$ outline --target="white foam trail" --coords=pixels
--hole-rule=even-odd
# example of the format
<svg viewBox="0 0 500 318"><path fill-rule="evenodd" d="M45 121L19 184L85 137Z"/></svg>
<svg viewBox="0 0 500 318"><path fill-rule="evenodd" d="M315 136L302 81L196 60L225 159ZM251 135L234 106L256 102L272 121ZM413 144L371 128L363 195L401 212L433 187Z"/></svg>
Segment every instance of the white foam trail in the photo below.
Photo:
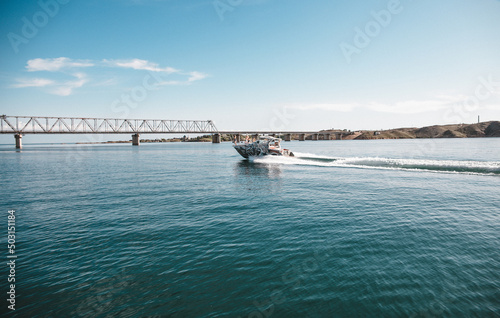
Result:
<svg viewBox="0 0 500 318"><path fill-rule="evenodd" d="M298 158L306 158L323 159L336 159L338 158L328 156L320 155L309 153L302 153L293 151L293 154Z"/></svg>
<svg viewBox="0 0 500 318"><path fill-rule="evenodd" d="M371 169L405 170L438 172L451 173L459 173L489 175L500 175L500 162L482 161L435 160L417 159L400 159L373 157L359 157L337 158L306 153L295 153L296 157L268 156L253 159L257 163L295 165L302 165L332 167L345 167Z"/></svg>

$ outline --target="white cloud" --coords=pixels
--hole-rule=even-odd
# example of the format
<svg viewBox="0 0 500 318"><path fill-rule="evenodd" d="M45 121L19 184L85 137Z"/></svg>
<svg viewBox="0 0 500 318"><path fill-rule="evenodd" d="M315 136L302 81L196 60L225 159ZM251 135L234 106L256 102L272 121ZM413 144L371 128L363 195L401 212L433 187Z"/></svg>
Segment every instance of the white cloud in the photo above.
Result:
<svg viewBox="0 0 500 318"><path fill-rule="evenodd" d="M68 96L72 94L74 89L77 88L82 87L85 83L89 82L88 81L85 74L81 73L75 73L77 74L72 74L74 75L76 79L60 83L54 86L54 88L50 90L52 94L58 95L61 96Z"/></svg>
<svg viewBox="0 0 500 318"><path fill-rule="evenodd" d="M26 67L28 71L32 72L37 71L50 71L52 72L67 68L73 68L90 67L95 65L91 62L78 60L76 61L70 59L66 57L59 57L61 58L45 59L38 58L36 59L28 60Z"/></svg>
<svg viewBox="0 0 500 318"><path fill-rule="evenodd" d="M367 104L367 108L375 111L382 112L400 114L414 114L435 111L442 110L450 105L450 101L442 100L426 100L422 101L414 100L409 100L393 103L379 103L375 102Z"/></svg>
<svg viewBox="0 0 500 318"><path fill-rule="evenodd" d="M168 67L160 68L157 63L154 63L146 60L136 59L132 59L130 60L103 60L104 63L112 66L126 68L131 68L137 70L145 70L155 72L176 73L180 71L174 68Z"/></svg>
<svg viewBox="0 0 500 318"><path fill-rule="evenodd" d="M195 81L201 80L209 76L208 75L197 71L186 72L170 67L161 67L156 63L150 61L139 59L117 60L108 60L104 59L100 61L82 60L75 60L65 57L43 59L39 58L28 60L26 67L27 71L32 72L40 71L59 72L68 75L73 75L75 79L59 81L44 78L20 79L10 87L16 88L37 87L47 87L47 93L63 96L71 95L75 89L84 86L89 81L86 75L80 72L74 74L73 69L95 67L116 67L141 71L158 72L160 77L174 74L182 79L165 80L156 84L156 86L169 85L188 85ZM101 85L111 85L118 82L116 78L101 80Z"/></svg>
<svg viewBox="0 0 500 318"><path fill-rule="evenodd" d="M48 79L41 78L29 79L19 79L17 83L10 86L16 88L39 87L44 87L48 88L48 92L55 95L63 96L67 96L72 94L74 89L81 87L89 81L84 73L76 73L71 75L74 76L74 79L59 82Z"/></svg>
<svg viewBox="0 0 500 318"><path fill-rule="evenodd" d="M34 87L42 87L46 86L51 85L55 82L49 79L39 78L35 78L33 79L18 79L16 84L11 85L11 87L17 88Z"/></svg>
<svg viewBox="0 0 500 318"><path fill-rule="evenodd" d="M392 103L385 103L376 101L364 103L319 103L301 104L289 105L290 108L301 110L319 110L341 112L349 112L358 109L367 109L378 112L397 114L414 114L437 111L443 110L459 103L463 103L467 96L461 95L440 95L435 98L426 100L412 100L400 101Z"/></svg>
<svg viewBox="0 0 500 318"><path fill-rule="evenodd" d="M188 82L192 82L203 79L209 76L206 74L199 72L194 71L194 72L187 73L189 74Z"/></svg>
<svg viewBox="0 0 500 318"><path fill-rule="evenodd" d="M437 111L439 111L459 105L463 105L470 97L465 95L458 94L456 95L439 95L433 99L425 100L414 100L402 101L394 103L385 103L373 102L367 104L367 108L375 111L382 112L400 114L413 114Z"/></svg>
<svg viewBox="0 0 500 318"><path fill-rule="evenodd" d="M201 80L209 76L209 75L204 73L193 71L194 72L182 73L184 72L179 72L179 76L188 76L187 80L170 80L157 83L157 85L163 86L172 85L189 85L193 82L196 81Z"/></svg>

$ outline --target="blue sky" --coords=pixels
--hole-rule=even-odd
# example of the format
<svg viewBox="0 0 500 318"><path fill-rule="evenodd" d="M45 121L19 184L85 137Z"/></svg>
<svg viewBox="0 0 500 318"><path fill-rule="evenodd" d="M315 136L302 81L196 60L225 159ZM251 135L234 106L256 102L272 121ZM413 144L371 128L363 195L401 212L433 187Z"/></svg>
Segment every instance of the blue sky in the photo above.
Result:
<svg viewBox="0 0 500 318"><path fill-rule="evenodd" d="M330 128L377 129L477 121L478 114L482 120L500 120L500 0L387 0L383 1L339 0L189 0L72 0L8 1L0 2L0 57L0 114L15 115L171 119L213 119L220 130L238 129L317 130ZM11 142L12 136L0 136L0 142Z"/></svg>

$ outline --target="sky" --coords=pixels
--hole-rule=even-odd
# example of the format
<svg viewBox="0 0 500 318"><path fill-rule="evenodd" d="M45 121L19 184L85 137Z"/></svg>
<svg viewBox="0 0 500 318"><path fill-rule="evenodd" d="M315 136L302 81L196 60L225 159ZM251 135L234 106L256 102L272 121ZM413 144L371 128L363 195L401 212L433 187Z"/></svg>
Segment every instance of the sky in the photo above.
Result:
<svg viewBox="0 0 500 318"><path fill-rule="evenodd" d="M51 0L27 1L1 0L0 6L0 114L11 116L34 116L213 120L219 130L260 130L383 129L469 122L500 120L500 0L492 0L235 0ZM0 143L12 143L13 136L1 135ZM30 140L41 140L38 135Z"/></svg>

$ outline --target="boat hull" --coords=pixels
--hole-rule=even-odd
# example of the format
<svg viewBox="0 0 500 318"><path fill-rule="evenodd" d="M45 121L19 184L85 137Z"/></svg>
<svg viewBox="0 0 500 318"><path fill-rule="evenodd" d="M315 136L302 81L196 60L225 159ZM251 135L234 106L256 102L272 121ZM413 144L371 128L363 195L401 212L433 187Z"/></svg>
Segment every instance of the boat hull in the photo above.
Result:
<svg viewBox="0 0 500 318"><path fill-rule="evenodd" d="M269 145L266 143L252 143L248 144L234 145L235 150L243 157L246 158L264 156L270 155L277 156L287 156L294 157L293 153L286 149L269 149Z"/></svg>
<svg viewBox="0 0 500 318"><path fill-rule="evenodd" d="M239 145L233 146L236 150L241 156L245 158L269 155L270 153L268 149L262 145L253 143L251 144Z"/></svg>

